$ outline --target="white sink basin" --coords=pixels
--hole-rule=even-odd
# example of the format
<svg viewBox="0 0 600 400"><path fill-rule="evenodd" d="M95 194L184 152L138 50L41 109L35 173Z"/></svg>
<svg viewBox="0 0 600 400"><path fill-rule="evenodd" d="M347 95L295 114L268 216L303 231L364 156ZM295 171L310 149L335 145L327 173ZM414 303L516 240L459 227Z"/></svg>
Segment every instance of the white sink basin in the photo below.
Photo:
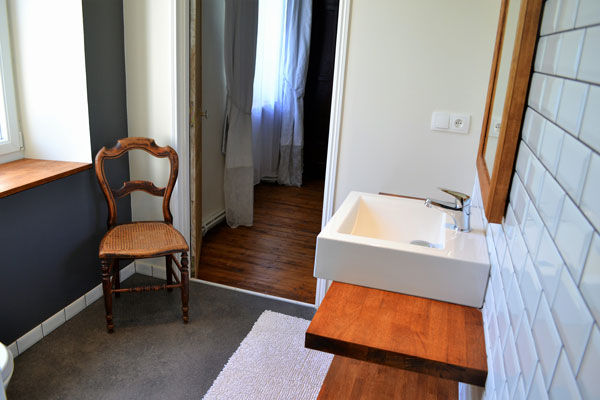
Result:
<svg viewBox="0 0 600 400"><path fill-rule="evenodd" d="M490 267L485 238L479 209L471 208L471 232L465 233L452 230L453 220L449 215L436 209L425 207L423 200L395 197L357 192L352 192L319 235L317 241L314 276L322 278L476 307L482 306Z"/></svg>

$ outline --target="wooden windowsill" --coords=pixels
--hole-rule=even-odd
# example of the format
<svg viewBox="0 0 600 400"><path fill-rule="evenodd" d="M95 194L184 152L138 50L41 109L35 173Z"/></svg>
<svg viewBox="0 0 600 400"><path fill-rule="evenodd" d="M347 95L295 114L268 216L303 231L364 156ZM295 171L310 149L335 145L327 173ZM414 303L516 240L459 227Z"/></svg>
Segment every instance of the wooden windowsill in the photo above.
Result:
<svg viewBox="0 0 600 400"><path fill-rule="evenodd" d="M428 299L337 282L333 282L306 332L305 347L356 359L425 374L440 378L481 386L485 385L487 374L486 352L481 311L474 308Z"/></svg>
<svg viewBox="0 0 600 400"><path fill-rule="evenodd" d="M32 159L25 158L0 165L0 198L5 197L55 180L72 175L85 170L93 168L91 163L69 162Z"/></svg>

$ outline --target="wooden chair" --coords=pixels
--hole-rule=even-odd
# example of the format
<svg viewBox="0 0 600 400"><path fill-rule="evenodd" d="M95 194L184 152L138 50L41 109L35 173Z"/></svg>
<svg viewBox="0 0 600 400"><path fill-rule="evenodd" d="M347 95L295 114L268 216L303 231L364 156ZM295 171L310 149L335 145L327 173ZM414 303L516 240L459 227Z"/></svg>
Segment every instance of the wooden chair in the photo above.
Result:
<svg viewBox="0 0 600 400"><path fill-rule="evenodd" d="M151 139L136 137L120 139L113 148L107 149L103 147L95 157L95 170L100 185L108 204L108 231L101 240L99 250L102 272L102 280L108 333L112 333L114 328L112 310L112 292L118 297L120 293L130 292L155 291L165 289L181 288L182 310L184 323L189 322L188 311L189 285L188 254L189 248L183 235L172 226L172 216L169 204L178 173L178 155L170 146L160 147ZM117 159L133 149L141 149L156 157L162 158L167 157L170 162L170 176L166 187L158 188L150 181L127 181L118 189L112 189L107 180L104 169L104 159ZM120 283L118 260L151 258L163 256L166 258L166 284L122 289ZM155 196L163 197L162 209L164 221L137 222L121 224L117 224L117 211L115 199L121 198L138 189ZM181 274L181 278L173 273L172 262L176 264ZM175 258L176 253L181 253L181 263ZM173 277L177 283L173 285Z"/></svg>

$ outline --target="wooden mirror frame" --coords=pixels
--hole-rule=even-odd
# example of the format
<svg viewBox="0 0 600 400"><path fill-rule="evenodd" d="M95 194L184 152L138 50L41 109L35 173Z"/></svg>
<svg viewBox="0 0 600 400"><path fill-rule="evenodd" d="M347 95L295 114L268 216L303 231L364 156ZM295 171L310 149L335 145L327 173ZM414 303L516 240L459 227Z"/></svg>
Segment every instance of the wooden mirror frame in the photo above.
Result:
<svg viewBox="0 0 600 400"><path fill-rule="evenodd" d="M485 151L486 137L491 121L493 104L496 87L497 76L500 64L504 32L509 0L502 0L496 40L481 135L476 164L486 218L492 223L501 223L506 207L508 196L524 113L526 108L529 85L535 53L543 0L521 0L521 4L505 100L493 169L490 176L485 160Z"/></svg>

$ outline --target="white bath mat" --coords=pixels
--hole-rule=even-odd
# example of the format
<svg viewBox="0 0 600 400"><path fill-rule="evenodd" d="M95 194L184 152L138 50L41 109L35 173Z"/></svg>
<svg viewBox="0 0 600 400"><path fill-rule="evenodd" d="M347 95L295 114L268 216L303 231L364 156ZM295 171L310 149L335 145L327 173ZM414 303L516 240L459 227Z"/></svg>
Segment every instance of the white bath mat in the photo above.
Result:
<svg viewBox="0 0 600 400"><path fill-rule="evenodd" d="M333 355L304 348L305 333L309 325L310 321L266 310L258 319L249 333L229 360L205 396L204 400L223 399L231 400L236 399L253 400L251 399L316 399L331 362Z"/></svg>

